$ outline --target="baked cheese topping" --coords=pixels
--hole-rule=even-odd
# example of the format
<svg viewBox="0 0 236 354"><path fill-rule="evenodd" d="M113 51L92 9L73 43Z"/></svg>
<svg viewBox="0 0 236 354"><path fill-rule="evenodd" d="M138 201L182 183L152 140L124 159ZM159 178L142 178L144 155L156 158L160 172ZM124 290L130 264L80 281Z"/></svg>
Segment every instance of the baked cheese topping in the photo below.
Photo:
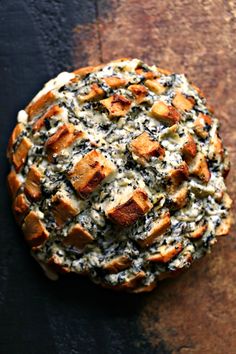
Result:
<svg viewBox="0 0 236 354"><path fill-rule="evenodd" d="M230 226L230 214L231 200L227 193L224 181L229 169L228 155L219 136L219 123L199 88L189 82L185 75L171 73L156 66L149 66L137 59L120 59L104 65L79 69L73 73L61 73L56 79L50 80L25 109L18 113L18 122L9 141L8 154L12 167L8 181L13 200L13 211L38 262L51 272L73 272L90 276L93 281L107 287L132 291L152 290L158 280L189 266L196 259L208 252L218 236L228 234Z"/></svg>

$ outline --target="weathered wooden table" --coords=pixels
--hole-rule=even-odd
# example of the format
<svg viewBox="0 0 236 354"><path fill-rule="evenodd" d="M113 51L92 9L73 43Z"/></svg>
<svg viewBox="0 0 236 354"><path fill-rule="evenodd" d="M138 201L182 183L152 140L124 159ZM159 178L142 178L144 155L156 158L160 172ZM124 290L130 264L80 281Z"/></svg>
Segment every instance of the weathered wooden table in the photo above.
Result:
<svg viewBox="0 0 236 354"><path fill-rule="evenodd" d="M213 0L197 1L183 0L148 0L144 1L126 0L96 0L92 1L68 0L0 0L0 117L1 121L0 222L0 352L4 354L73 353L113 353L131 353L236 354L236 253L235 224L229 237L220 239L210 256L205 257L179 278L163 281L153 293L146 295L137 295L114 294L96 287L86 280L73 277L54 283L46 279L37 265L31 258L12 217L5 182L8 166L5 156L6 144L11 130L15 124L16 112L26 104L46 80L63 70L71 70L82 65L93 64L124 56L140 57L150 63L155 63L178 72L185 72L209 97L222 124L222 137L230 152L232 167L228 180L229 192L235 197L236 169L236 119L235 108L236 74L236 1Z"/></svg>

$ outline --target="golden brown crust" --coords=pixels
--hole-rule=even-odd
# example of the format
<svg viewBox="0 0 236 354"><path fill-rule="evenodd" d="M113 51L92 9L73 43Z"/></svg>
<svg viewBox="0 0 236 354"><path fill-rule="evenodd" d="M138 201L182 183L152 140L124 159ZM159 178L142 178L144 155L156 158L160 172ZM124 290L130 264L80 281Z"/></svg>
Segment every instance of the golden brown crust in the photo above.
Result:
<svg viewBox="0 0 236 354"><path fill-rule="evenodd" d="M29 203L26 197L23 193L20 193L15 199L12 206L13 211L16 221L20 224L23 220L25 216L29 210Z"/></svg>
<svg viewBox="0 0 236 354"><path fill-rule="evenodd" d="M61 113L62 112L62 108L57 105L55 105L51 107L34 123L33 128L32 126L33 131L36 131L41 130L45 123L45 120L57 115Z"/></svg>
<svg viewBox="0 0 236 354"><path fill-rule="evenodd" d="M51 201L52 211L58 226L63 226L66 221L78 214L78 209L73 206L71 200L68 198L60 195L60 194L56 194L52 196Z"/></svg>
<svg viewBox="0 0 236 354"><path fill-rule="evenodd" d="M45 147L47 151L48 155L47 155L49 160L51 160L52 159L54 154L58 154L59 153L64 149L70 146L73 142L79 138L82 138L84 135L84 133L80 131L76 131L73 125L71 124L64 124L50 137L49 137L45 143Z"/></svg>
<svg viewBox="0 0 236 354"><path fill-rule="evenodd" d="M25 110L28 114L28 120L30 121L33 117L37 115L45 108L53 103L56 99L55 94L51 91L48 92L35 101L29 104L25 109Z"/></svg>
<svg viewBox="0 0 236 354"><path fill-rule="evenodd" d="M12 161L14 165L16 172L19 172L25 163L28 153L30 149L33 144L30 139L26 138L28 137L23 137L20 143L15 152L12 156Z"/></svg>
<svg viewBox="0 0 236 354"><path fill-rule="evenodd" d="M81 79L85 77L87 75L94 72L99 70L103 68L105 66L102 64L95 66L89 66L81 68L78 69L74 71L75 76L76 75L79 75Z"/></svg>
<svg viewBox="0 0 236 354"><path fill-rule="evenodd" d="M207 162L205 156L200 152L198 152L198 153L192 161L190 165L189 166L189 170L190 174L195 176L197 177L205 183L206 183L210 180L211 174L209 170Z"/></svg>
<svg viewBox="0 0 236 354"><path fill-rule="evenodd" d="M68 173L68 177L80 197L84 199L88 197L101 183L104 179L108 177L114 171L114 167L98 150L93 150L87 154L74 166L73 170Z"/></svg>
<svg viewBox="0 0 236 354"><path fill-rule="evenodd" d="M43 224L38 215L35 211L30 211L30 213L25 217L24 222L22 226L22 228L26 241L28 242L31 247L37 247L41 245L46 241L49 236L49 233Z"/></svg>
<svg viewBox="0 0 236 354"><path fill-rule="evenodd" d="M133 193L131 197L124 203L117 206L107 211L107 215L110 219L113 222L121 226L126 227L131 225L135 222L152 208L152 205L148 199L147 193L144 191L140 189L136 189Z"/></svg>
<svg viewBox="0 0 236 354"><path fill-rule="evenodd" d="M150 231L145 239L142 239L138 240L138 244L139 243L141 247L147 247L154 243L156 240L156 238L164 234L171 224L171 221L169 212L166 213L160 217L160 219L155 222L153 227Z"/></svg>
<svg viewBox="0 0 236 354"><path fill-rule="evenodd" d="M109 273L113 273L113 274L117 273L122 270L126 269L130 266L132 262L128 256L122 255L117 257L116 257L107 262L103 265L103 269L107 271Z"/></svg>
<svg viewBox="0 0 236 354"><path fill-rule="evenodd" d="M172 102L173 106L174 106L178 109L182 111L188 111L192 109L194 105L194 99L187 99L184 95L179 92L178 91L174 98Z"/></svg>
<svg viewBox="0 0 236 354"><path fill-rule="evenodd" d="M145 86L146 86L152 91L157 94L160 95L166 91L166 87L165 87L162 85L156 80L147 80L144 82Z"/></svg>
<svg viewBox="0 0 236 354"><path fill-rule="evenodd" d="M8 175L7 178L8 185L10 194L12 198L16 198L15 197L18 191L22 184L19 178L18 178L16 173L15 170L12 169Z"/></svg>
<svg viewBox="0 0 236 354"><path fill-rule="evenodd" d="M162 157L165 153L165 149L161 147L159 143L156 141L152 140L147 132L144 132L136 138L131 141L130 147L131 151L136 155L140 157L139 162L144 165L145 161L149 161L152 156L158 157Z"/></svg>
<svg viewBox="0 0 236 354"><path fill-rule="evenodd" d="M99 102L108 110L110 119L116 118L124 116L128 113L129 110L131 105L131 101L126 98L126 97L122 95L115 94Z"/></svg>
<svg viewBox="0 0 236 354"><path fill-rule="evenodd" d="M83 95L79 95L78 98L78 99L80 103L84 103L90 101L95 101L99 100L104 97L105 92L104 91L104 90L95 83L91 85L90 90L87 94Z"/></svg>
<svg viewBox="0 0 236 354"><path fill-rule="evenodd" d="M132 93L135 98L135 101L139 104L140 104L145 101L146 96L148 95L148 91L146 87L142 85L134 84L132 86L131 84L128 88Z"/></svg>
<svg viewBox="0 0 236 354"><path fill-rule="evenodd" d="M154 262L166 263L170 261L173 258L180 253L182 249L182 244L180 243L178 243L174 245L164 245L159 248L159 252L156 254L151 255L147 257L147 261Z"/></svg>
<svg viewBox="0 0 236 354"><path fill-rule="evenodd" d="M70 229L67 236L66 237L63 241L63 243L67 246L71 246L75 247L79 249L84 249L85 246L90 243L93 242L94 238L83 226L78 223L73 226Z"/></svg>
<svg viewBox="0 0 236 354"><path fill-rule="evenodd" d="M41 189L40 182L43 176L43 175L35 165L32 165L30 168L25 181L24 191L28 198L29 198L34 201L38 200L41 198L42 192L41 194Z"/></svg>
<svg viewBox="0 0 236 354"><path fill-rule="evenodd" d="M161 101L157 101L159 102L155 102L151 108L150 114L152 116L163 124L169 126L171 126L179 122L180 120L180 115L178 111L172 106L165 103Z"/></svg>

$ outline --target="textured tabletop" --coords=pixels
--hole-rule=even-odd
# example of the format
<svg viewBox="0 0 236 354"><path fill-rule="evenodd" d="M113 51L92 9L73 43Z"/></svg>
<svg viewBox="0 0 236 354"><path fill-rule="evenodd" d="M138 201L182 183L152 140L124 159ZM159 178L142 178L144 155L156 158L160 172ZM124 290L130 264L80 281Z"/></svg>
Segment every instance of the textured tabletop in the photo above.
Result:
<svg viewBox="0 0 236 354"><path fill-rule="evenodd" d="M0 353L5 354L36 354L40 353L77 354L111 354L147 353L174 354L232 354L236 353L236 255L235 222L230 236L221 238L210 255L201 260L178 278L163 281L152 294L137 295L117 294L92 285L88 280L77 277L62 278L56 283L46 279L36 263L30 256L22 236L13 219L5 181L9 167L4 155L9 135L15 124L17 111L23 107L41 87L44 82L63 70L71 70L84 65L90 65L125 56L138 57L151 64L155 63L176 72L183 72L204 91L221 123L221 136L230 153L232 168L226 181L232 198L236 197L236 119L235 108L236 76L236 2L220 0L193 1L187 0L148 0L144 1L124 0L40 0L0 0L0 112L1 134L0 159L1 163L0 180Z"/></svg>

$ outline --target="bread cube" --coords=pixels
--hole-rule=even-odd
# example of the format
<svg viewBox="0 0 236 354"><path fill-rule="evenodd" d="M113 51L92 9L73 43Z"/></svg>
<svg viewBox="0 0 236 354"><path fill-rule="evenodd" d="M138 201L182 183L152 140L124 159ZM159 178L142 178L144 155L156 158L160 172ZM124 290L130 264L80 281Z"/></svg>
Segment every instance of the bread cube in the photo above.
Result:
<svg viewBox="0 0 236 354"><path fill-rule="evenodd" d="M74 166L73 170L69 171L68 177L79 196L83 199L88 198L91 193L96 190L105 179L113 173L115 172L115 166L103 156L98 150L93 150L87 154Z"/></svg>
<svg viewBox="0 0 236 354"><path fill-rule="evenodd" d="M171 105L167 105L165 102L160 101L156 102L155 102L151 108L150 115L159 121L163 124L167 126L171 126L179 122L181 117L180 116L179 112L172 106Z"/></svg>
<svg viewBox="0 0 236 354"><path fill-rule="evenodd" d="M124 203L117 206L107 211L107 215L111 221L121 226L126 227L131 225L137 221L141 217L147 213L152 207L152 203L148 199L147 193L140 189L136 189L133 193L131 197Z"/></svg>

